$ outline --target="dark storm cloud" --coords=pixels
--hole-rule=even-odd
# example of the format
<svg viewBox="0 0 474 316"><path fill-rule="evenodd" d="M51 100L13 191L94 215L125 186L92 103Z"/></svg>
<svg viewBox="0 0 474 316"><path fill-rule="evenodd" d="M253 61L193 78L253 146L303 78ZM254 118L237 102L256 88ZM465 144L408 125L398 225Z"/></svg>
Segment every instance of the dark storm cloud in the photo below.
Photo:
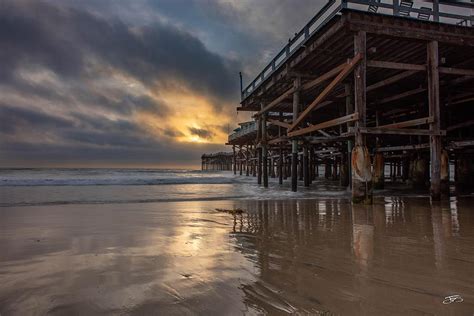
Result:
<svg viewBox="0 0 474 316"><path fill-rule="evenodd" d="M195 135L203 139L211 139L214 135L214 133L208 130L200 128L189 127L188 130L192 133L190 134Z"/></svg>
<svg viewBox="0 0 474 316"><path fill-rule="evenodd" d="M176 143L176 138L183 138L190 133L208 141L216 135L229 129L224 122L203 122L204 127L186 129L187 122L181 131L166 125L167 121L181 107L179 93L188 93L185 103L192 103L193 97L208 100L216 112L233 111L239 100L238 71L243 70L247 79L257 73L287 39L287 33L296 31L303 20L313 15L312 8L320 5L318 1L301 0L296 7L293 1L286 0L236 1L172 1L138 0L132 1L96 0L0 0L0 162L5 165L28 160L34 166L37 161L95 161L149 163L174 162L180 159L195 162L203 152L224 150L223 145L187 144ZM170 90L170 101L163 99Z"/></svg>
<svg viewBox="0 0 474 316"><path fill-rule="evenodd" d="M237 79L236 81L237 66L208 51L198 39L172 26L158 23L133 30L121 21L113 18L107 20L88 12L64 7L58 8L40 1L15 1L2 1L0 13L0 41L1 45L0 56L5 63L0 72L0 79L7 80L11 78L18 67L23 64L40 64L63 76L92 76L85 67L85 60L89 55L98 58L103 64L108 64L131 75L147 84L154 80L179 79L193 89L218 97L229 99L236 95Z"/></svg>
<svg viewBox="0 0 474 316"><path fill-rule="evenodd" d="M56 129L64 128L72 126L73 121L62 118L49 115L48 114L21 108L9 106L0 103L0 116L1 120L0 129L0 133L12 134L19 130L52 128Z"/></svg>

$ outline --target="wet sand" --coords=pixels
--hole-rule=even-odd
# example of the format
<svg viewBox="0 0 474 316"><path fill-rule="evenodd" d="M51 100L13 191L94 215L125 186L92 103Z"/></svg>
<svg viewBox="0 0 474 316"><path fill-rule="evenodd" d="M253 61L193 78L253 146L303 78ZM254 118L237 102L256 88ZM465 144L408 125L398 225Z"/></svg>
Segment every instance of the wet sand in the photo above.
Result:
<svg viewBox="0 0 474 316"><path fill-rule="evenodd" d="M76 315L115 314L195 315L287 314L296 312L325 315L474 315L474 199L469 198L447 201L430 205L429 198L376 198L374 206L352 206L347 199L266 201L205 201L92 205L72 205L9 207L0 208L0 315L32 315L53 314ZM459 294L465 299L462 303L442 304L444 296ZM217 212L215 208L244 209L243 215Z"/></svg>

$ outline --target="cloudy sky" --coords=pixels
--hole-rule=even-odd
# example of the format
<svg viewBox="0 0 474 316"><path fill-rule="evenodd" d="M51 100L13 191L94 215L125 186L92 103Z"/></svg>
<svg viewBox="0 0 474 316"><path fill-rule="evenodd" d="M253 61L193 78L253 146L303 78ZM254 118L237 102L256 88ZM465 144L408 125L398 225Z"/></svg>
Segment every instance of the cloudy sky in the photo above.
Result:
<svg viewBox="0 0 474 316"><path fill-rule="evenodd" d="M250 81L294 33L300 29L323 4L322 0L82 0L0 0L0 167L87 166L128 166L183 167L198 166L201 153L225 150L227 131L246 118L241 112L238 116L235 109L239 102L239 71L243 71L244 83Z"/></svg>

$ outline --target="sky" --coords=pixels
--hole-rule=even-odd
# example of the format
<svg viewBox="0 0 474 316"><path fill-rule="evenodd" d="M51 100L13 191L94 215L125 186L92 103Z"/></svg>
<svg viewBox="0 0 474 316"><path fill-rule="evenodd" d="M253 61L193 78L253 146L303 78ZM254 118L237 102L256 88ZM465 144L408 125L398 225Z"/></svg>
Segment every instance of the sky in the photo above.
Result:
<svg viewBox="0 0 474 316"><path fill-rule="evenodd" d="M244 85L252 80L295 33L323 6L323 0L41 0L0 0L0 167L198 167L202 153L232 150L224 145L229 131L248 118L245 114L235 112L240 100L239 72L243 73Z"/></svg>

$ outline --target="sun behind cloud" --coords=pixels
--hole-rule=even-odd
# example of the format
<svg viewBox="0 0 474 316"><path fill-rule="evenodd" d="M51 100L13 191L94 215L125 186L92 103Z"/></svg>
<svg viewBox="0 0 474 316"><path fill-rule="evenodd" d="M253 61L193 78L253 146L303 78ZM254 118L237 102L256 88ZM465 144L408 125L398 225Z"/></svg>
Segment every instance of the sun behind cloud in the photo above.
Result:
<svg viewBox="0 0 474 316"><path fill-rule="evenodd" d="M159 98L162 103L165 104L169 111L166 117L162 117L149 112L141 112L136 115L138 121L149 131L160 137L167 136L178 142L205 143L221 144L226 142L227 138L227 132L226 127L231 123L231 118L228 114L217 111L211 100L188 89L179 88L179 90L154 93L154 98Z"/></svg>

